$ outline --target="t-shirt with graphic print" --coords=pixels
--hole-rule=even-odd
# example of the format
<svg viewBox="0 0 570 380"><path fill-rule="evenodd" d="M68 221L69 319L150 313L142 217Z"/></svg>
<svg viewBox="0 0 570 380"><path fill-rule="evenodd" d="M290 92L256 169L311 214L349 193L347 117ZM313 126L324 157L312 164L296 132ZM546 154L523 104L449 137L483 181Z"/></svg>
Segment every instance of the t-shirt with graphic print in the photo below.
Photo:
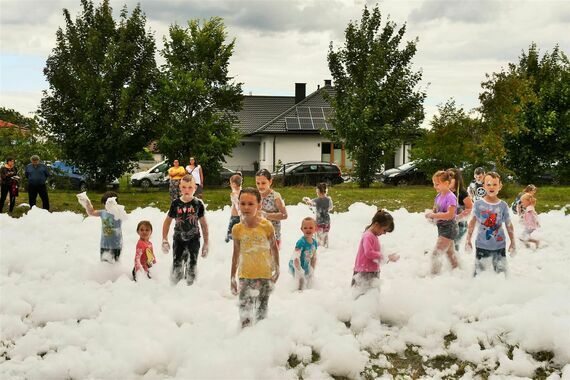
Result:
<svg viewBox="0 0 570 380"><path fill-rule="evenodd" d="M113 215L105 210L100 210L99 213L102 222L102 226L101 235L100 245L102 249L122 249L122 231L121 229L122 223L120 219L116 219Z"/></svg>
<svg viewBox="0 0 570 380"><path fill-rule="evenodd" d="M183 202L180 198L176 198L171 204L168 214L169 217L175 219L175 225L173 238L178 240L187 241L194 239L199 239L200 237L199 219L205 216L205 208L203 202L197 198L193 198L190 202Z"/></svg>
<svg viewBox="0 0 570 380"><path fill-rule="evenodd" d="M324 198L318 197L313 199L312 202L314 204L315 210L316 220L317 224L322 225L326 225L330 224L330 216L329 211L332 205L332 200L329 196L322 197Z"/></svg>
<svg viewBox="0 0 570 380"><path fill-rule="evenodd" d="M457 207L457 198L453 192L447 191L443 196L440 192L435 198L436 212L439 213L446 213L451 206ZM441 223L448 222L448 220L437 220L437 223Z"/></svg>
<svg viewBox="0 0 570 380"><path fill-rule="evenodd" d="M232 236L235 241L239 241L240 249L239 266L238 277L249 279L271 279L274 264L270 246L270 241L275 233L273 226L267 219L262 219L256 227L250 228L241 223L236 224L232 229Z"/></svg>
<svg viewBox="0 0 570 380"><path fill-rule="evenodd" d="M154 264L156 263L156 259L153 252L153 246L151 241L144 241L140 238L136 245L135 264L135 270L138 271L142 269L148 272L148 263Z"/></svg>
<svg viewBox="0 0 570 380"><path fill-rule="evenodd" d="M490 250L496 250L506 248L506 240L503 225L510 222L509 208L506 202L502 201L495 203L490 203L482 199L475 201L473 209L473 214L478 223L478 230L475 245L478 248Z"/></svg>
<svg viewBox="0 0 570 380"><path fill-rule="evenodd" d="M276 200L281 198L282 203L284 203L281 197L280 193L273 190L271 190L267 196L263 197L261 203L262 207L261 208L263 212L270 213L275 213L280 212L279 208L277 207ZM276 237L277 240L281 240L281 220L273 220L269 222L271 222L274 228Z"/></svg>
<svg viewBox="0 0 570 380"><path fill-rule="evenodd" d="M474 201L481 199L486 195L486 191L484 187L482 182L478 182L474 180L470 183L470 184L468 188L468 192L470 196L473 200Z"/></svg>
<svg viewBox="0 0 570 380"><path fill-rule="evenodd" d="M311 270L311 261L316 252L318 245L316 239L313 239L312 243L309 243L304 235L296 242L295 249L293 256L289 262L289 266L290 270L294 272L294 260L299 258L301 267L304 271L307 276Z"/></svg>

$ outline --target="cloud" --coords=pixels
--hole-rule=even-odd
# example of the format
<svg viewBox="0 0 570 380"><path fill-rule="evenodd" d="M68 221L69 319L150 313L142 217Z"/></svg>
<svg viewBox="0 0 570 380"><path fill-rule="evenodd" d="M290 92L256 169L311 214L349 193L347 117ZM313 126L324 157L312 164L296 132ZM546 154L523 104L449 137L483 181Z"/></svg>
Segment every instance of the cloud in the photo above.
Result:
<svg viewBox="0 0 570 380"><path fill-rule="evenodd" d="M419 23L445 19L452 22L481 23L486 23L492 21L496 16L501 6L499 2L491 0L481 0L477 1L467 0L458 0L454 1L425 1L419 8L412 11L409 18L410 22L417 22Z"/></svg>

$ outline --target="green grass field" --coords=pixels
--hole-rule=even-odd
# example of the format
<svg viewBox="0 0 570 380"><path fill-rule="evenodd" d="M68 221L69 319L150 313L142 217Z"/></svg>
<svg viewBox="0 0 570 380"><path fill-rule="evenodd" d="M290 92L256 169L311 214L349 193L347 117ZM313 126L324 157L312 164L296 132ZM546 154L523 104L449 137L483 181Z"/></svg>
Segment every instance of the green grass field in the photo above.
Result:
<svg viewBox="0 0 570 380"><path fill-rule="evenodd" d="M368 189L361 189L354 183L346 183L332 187L328 192L333 199L336 212L345 212L352 203L360 202L391 210L397 209L402 207L411 212L421 212L432 206L436 192L429 186L416 186L398 187L386 186L376 183ZM164 211L168 209L170 202L167 189L160 189L154 188L146 190L127 186L127 178L123 177L119 191L119 203L125 206L128 212L140 207L156 207ZM546 186L539 188L537 195L537 211L540 213L570 205L570 186ZM75 191L67 190L49 190L51 211L68 211L84 213L83 208L78 204ZM230 188L206 188L204 194L204 200L210 210L217 210L230 204L229 195ZM282 195L288 205L292 205L302 202L302 196L312 197L316 195L313 186L293 186L291 187L275 187ZM508 184L504 186L500 194L501 198L510 204L523 187ZM88 194L96 208L103 192L89 192ZM28 203L28 194L23 190L17 200L17 204ZM12 216L18 217L25 213L28 209L24 207L16 207ZM254 177L246 177L244 186L254 186ZM42 202L38 199L38 205Z"/></svg>

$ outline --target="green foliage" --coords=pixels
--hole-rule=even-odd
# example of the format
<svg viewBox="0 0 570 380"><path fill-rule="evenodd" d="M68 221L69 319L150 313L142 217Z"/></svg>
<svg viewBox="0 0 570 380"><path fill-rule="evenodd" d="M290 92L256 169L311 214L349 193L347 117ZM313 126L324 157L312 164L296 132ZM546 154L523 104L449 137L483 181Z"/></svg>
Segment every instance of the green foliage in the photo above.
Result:
<svg viewBox="0 0 570 380"><path fill-rule="evenodd" d="M508 69L488 76L488 80L482 84L484 91L480 96L482 113L489 133L489 139L494 139L497 145L502 144L503 148L493 152L498 162L502 162L514 171L523 183L537 182L539 175L548 172L554 173L554 180L561 181L570 177L570 63L567 56L556 46L552 52L547 52L541 57L536 45L532 44L527 52L523 52L517 64L509 64Z"/></svg>
<svg viewBox="0 0 570 380"><path fill-rule="evenodd" d="M438 114L435 115L430 123L431 129L416 141L412 150L412 159L418 161L418 166L426 173L433 173L438 170L454 167L459 168L467 165L488 166L486 162L482 161L484 148L480 143L482 139L482 129L480 120L472 117L461 108L457 107L454 100L450 99L445 104L438 107Z"/></svg>
<svg viewBox="0 0 570 380"><path fill-rule="evenodd" d="M345 46L335 51L331 42L328 55L329 68L335 82L336 94L332 102L334 113L331 120L335 130L329 136L336 142L345 144L351 159L355 160L355 172L361 187L369 187L376 171L385 160L386 155L392 154L399 145L415 135L424 117L423 102L427 93L415 89L422 77L421 72L414 72L411 67L412 59L416 52L417 40L404 42L405 25L398 30L396 23L388 21L382 26L380 10L376 7L370 12L365 6L360 23L350 22L345 31Z"/></svg>
<svg viewBox="0 0 570 380"><path fill-rule="evenodd" d="M0 128L0 161L4 160L9 156L14 157L19 171L23 170L23 167L29 163L29 158L35 154L39 155L42 160L53 160L60 154L57 145L47 139L43 135L36 118L27 117L12 109L0 107L0 120L6 121L16 125L21 128Z"/></svg>
<svg viewBox="0 0 570 380"><path fill-rule="evenodd" d="M158 148L169 160L178 159L186 163L191 154L203 166L206 183L209 177L215 177L219 171L225 155L230 154L239 141L239 132L233 126L236 120L235 113L240 110L242 101L241 83L235 83L228 73L229 60L232 56L235 42L226 43L227 34L222 19L215 17L200 24L198 20L190 20L187 29L177 25L172 25L169 30L169 39L165 39L162 54L166 61L162 69L162 78L159 93L155 100L160 116L160 123L163 127L162 135L158 142Z"/></svg>
<svg viewBox="0 0 570 380"><path fill-rule="evenodd" d="M48 58L44 71L50 90L44 92L39 113L47 130L63 151L65 160L74 164L100 184L118 177L133 166L137 154L146 146L156 133L150 101L156 82L158 72L154 58L155 44L152 33L145 31L146 18L138 5L129 16L126 7L122 9L118 23L113 18L109 0L104 0L96 9L91 0L82 0L82 11L73 22L67 9L63 10L66 25L64 30L59 28L56 34L56 45Z"/></svg>

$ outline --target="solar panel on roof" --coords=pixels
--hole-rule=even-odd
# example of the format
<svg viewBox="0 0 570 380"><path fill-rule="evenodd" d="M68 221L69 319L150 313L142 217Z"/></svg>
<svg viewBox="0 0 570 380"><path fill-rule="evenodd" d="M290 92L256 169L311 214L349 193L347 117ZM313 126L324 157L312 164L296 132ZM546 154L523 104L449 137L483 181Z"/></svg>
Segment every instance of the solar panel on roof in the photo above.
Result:
<svg viewBox="0 0 570 380"><path fill-rule="evenodd" d="M299 118L300 129L303 130L314 130L312 119L309 117L305 118Z"/></svg>
<svg viewBox="0 0 570 380"><path fill-rule="evenodd" d="M300 117L310 117L310 111L308 107L296 107L297 111L297 115Z"/></svg>
<svg viewBox="0 0 570 380"><path fill-rule="evenodd" d="M324 118L323 109L322 107L310 107L311 116L314 118Z"/></svg>
<svg viewBox="0 0 570 380"><path fill-rule="evenodd" d="M285 118L286 128L288 130L300 130L301 128L298 119L293 117L287 117Z"/></svg>

